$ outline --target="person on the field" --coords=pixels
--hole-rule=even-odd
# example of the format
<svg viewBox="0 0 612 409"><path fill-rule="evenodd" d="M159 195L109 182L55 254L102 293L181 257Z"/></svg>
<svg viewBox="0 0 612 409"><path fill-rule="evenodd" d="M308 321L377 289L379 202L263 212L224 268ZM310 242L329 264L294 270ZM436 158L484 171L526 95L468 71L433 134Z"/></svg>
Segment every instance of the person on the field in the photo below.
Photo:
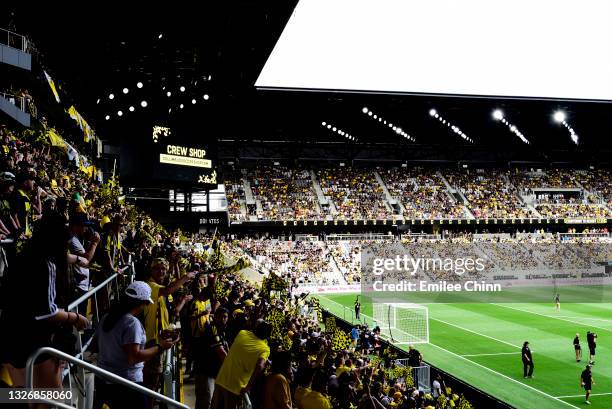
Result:
<svg viewBox="0 0 612 409"><path fill-rule="evenodd" d="M560 295L558 292L555 297L555 305L556 311L560 311Z"/></svg>
<svg viewBox="0 0 612 409"><path fill-rule="evenodd" d="M597 336L598 335L593 332L589 331L587 331L587 342L589 349L589 364L592 365L595 363L594 360L596 353L596 344Z"/></svg>
<svg viewBox="0 0 612 409"><path fill-rule="evenodd" d="M354 304L355 314L356 319L359 320L360 320L360 313L361 305L359 301L359 296L357 296L357 297Z"/></svg>
<svg viewBox="0 0 612 409"><path fill-rule="evenodd" d="M582 371L580 380L580 384L585 390L585 403L590 405L589 397L591 393L592 387L595 383L593 379L591 369L591 365L587 365L585 370Z"/></svg>
<svg viewBox="0 0 612 409"><path fill-rule="evenodd" d="M522 350L521 354L524 370L524 378L532 378L533 376L534 365L531 351L529 347L529 342L525 340Z"/></svg>
<svg viewBox="0 0 612 409"><path fill-rule="evenodd" d="M579 336L579 333L576 333L576 335L573 341L576 357L576 362L580 362L581 360L581 348Z"/></svg>

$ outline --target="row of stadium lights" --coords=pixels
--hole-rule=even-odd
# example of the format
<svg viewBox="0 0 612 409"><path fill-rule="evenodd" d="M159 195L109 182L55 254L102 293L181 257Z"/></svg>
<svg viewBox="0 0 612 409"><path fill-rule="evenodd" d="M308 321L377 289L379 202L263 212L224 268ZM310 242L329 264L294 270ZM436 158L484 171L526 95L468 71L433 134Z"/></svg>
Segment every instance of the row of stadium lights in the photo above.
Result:
<svg viewBox="0 0 612 409"><path fill-rule="evenodd" d="M379 115L375 114L374 112L370 110L366 107L362 107L362 112L382 124L387 126L393 130L397 134L411 141L416 142L416 140L411 136L404 131L403 131L401 127L396 126L392 123L385 120Z"/></svg>
<svg viewBox="0 0 612 409"><path fill-rule="evenodd" d="M566 114L562 111L556 111L553 116L554 120L558 123L559 123L567 129L570 134L570 137L573 142L577 145L578 145L578 140L579 140L578 136L574 130L568 123L566 120Z"/></svg>
<svg viewBox="0 0 612 409"><path fill-rule="evenodd" d="M322 122L321 125L326 128L344 137L349 140L354 141L356 141L356 138L347 132L346 132L339 128L331 124L326 122Z"/></svg>
<svg viewBox="0 0 612 409"><path fill-rule="evenodd" d="M148 106L148 102L146 100L142 100L140 104L142 108L146 108ZM115 96L112 92L108 96L108 100L114 100ZM178 88L181 93L186 91L186 86L182 86ZM128 94L130 90L126 87L122 89L123 94ZM206 101L210 99L209 94L204 94L202 98ZM121 109L117 111L117 116L122 117L124 113ZM139 89L143 88L143 83L138 81L136 85ZM133 105L128 108L128 112L135 112L135 108ZM166 97L171 97L172 94L170 90L166 92ZM194 97L190 102L194 105L198 102ZM110 120L111 116L107 114L105 117L105 120ZM185 104L181 103L179 106L179 109L183 109ZM96 104L100 104L100 99L96 100ZM169 108L168 112L171 113L171 108ZM161 90L165 90L164 86Z"/></svg>
<svg viewBox="0 0 612 409"><path fill-rule="evenodd" d="M530 144L529 140L525 137L515 125L507 121L505 117L504 116L503 111L502 111L498 109L493 112L493 118L499 121L508 127L510 131L516 135L522 141L527 144Z"/></svg>
<svg viewBox="0 0 612 409"><path fill-rule="evenodd" d="M517 126L509 122L505 117L503 111L499 109L493 111L493 118L499 121L508 127L510 131L516 135L521 141L527 144L530 144L530 142L517 127ZM380 116L374 113L365 106L362 110L363 113L378 121L384 125L388 125L393 131L411 141L415 141L415 139L409 135L400 128L395 126L389 122L389 123ZM436 109L431 109L429 112L430 116L439 120L443 125L447 125L455 133L467 141L473 143L473 140L463 133L460 128L452 124L452 123L441 116ZM575 131L566 120L566 114L562 111L556 111L553 115L554 120L566 128L570 134L571 139L577 146L579 138Z"/></svg>
<svg viewBox="0 0 612 409"><path fill-rule="evenodd" d="M451 130L465 140L473 144L473 140L466 135L459 127L454 125L439 114L436 109L431 109L429 112L430 116L439 120L443 125L447 125L447 127L451 128Z"/></svg>

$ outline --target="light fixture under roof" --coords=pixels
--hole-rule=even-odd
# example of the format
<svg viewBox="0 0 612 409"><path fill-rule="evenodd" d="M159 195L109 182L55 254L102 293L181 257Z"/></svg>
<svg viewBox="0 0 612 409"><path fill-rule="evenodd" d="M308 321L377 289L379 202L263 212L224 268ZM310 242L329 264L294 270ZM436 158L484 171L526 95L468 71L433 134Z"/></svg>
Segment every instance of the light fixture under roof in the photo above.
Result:
<svg viewBox="0 0 612 409"><path fill-rule="evenodd" d="M193 99L191 100L192 104L196 104L197 100L196 102L196 99Z"/></svg>
<svg viewBox="0 0 612 409"><path fill-rule="evenodd" d="M566 115L563 111L559 110L555 112L553 116L554 120L559 123L563 123L566 119Z"/></svg>
<svg viewBox="0 0 612 409"><path fill-rule="evenodd" d="M185 92L185 89L187 89L183 86L181 86L180 89L181 92Z"/></svg>
<svg viewBox="0 0 612 409"><path fill-rule="evenodd" d="M123 113L120 109L117 113L117 114L120 118L123 114Z"/></svg>
<svg viewBox="0 0 612 409"><path fill-rule="evenodd" d="M146 108L148 104L146 100L145 102L144 99L141 103L141 107L145 108L145 106Z"/></svg>
<svg viewBox="0 0 612 409"><path fill-rule="evenodd" d="M129 90L128 88L123 88L122 92L125 94L128 94Z"/></svg>
<svg viewBox="0 0 612 409"><path fill-rule="evenodd" d="M110 118L110 115L106 115L105 118L107 120L111 119Z"/></svg>
<svg viewBox="0 0 612 409"><path fill-rule="evenodd" d="M171 96L171 92L169 91L168 90L166 94L168 98L169 97Z"/></svg>
<svg viewBox="0 0 612 409"><path fill-rule="evenodd" d="M137 84L137 88L142 88L143 87L143 83L142 82L138 82Z"/></svg>
<svg viewBox="0 0 612 409"><path fill-rule="evenodd" d="M208 94L204 94L203 98L205 99L203 100L209 100L210 96Z"/></svg>
<svg viewBox="0 0 612 409"><path fill-rule="evenodd" d="M109 95L109 99L111 100L115 99L113 98L115 97L113 93L110 93Z"/></svg>
<svg viewBox="0 0 612 409"><path fill-rule="evenodd" d="M130 112L134 112L135 109L134 106L130 106L129 109Z"/></svg>

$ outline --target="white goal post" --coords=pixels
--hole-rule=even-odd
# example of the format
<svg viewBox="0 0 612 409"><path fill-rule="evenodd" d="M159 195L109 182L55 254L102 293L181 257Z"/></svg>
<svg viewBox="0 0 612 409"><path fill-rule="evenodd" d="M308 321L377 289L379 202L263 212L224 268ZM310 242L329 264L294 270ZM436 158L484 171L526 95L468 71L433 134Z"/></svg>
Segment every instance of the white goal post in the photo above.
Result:
<svg viewBox="0 0 612 409"><path fill-rule="evenodd" d="M374 322L380 327L382 336L392 343L400 345L405 344L420 344L429 342L429 332L428 311L427 307L418 304L408 303L385 303L373 302Z"/></svg>

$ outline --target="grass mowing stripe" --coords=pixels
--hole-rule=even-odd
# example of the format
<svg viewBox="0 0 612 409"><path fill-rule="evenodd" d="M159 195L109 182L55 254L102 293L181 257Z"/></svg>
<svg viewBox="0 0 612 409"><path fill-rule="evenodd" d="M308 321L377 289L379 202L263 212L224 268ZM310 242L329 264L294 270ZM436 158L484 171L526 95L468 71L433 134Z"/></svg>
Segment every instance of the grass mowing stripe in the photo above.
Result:
<svg viewBox="0 0 612 409"><path fill-rule="evenodd" d="M479 336L491 339L492 340L517 348L521 349L523 347L501 340L481 333L462 327L458 325L447 322L430 316L429 319L444 323L445 324L450 326L455 327L464 331L473 333Z"/></svg>
<svg viewBox="0 0 612 409"><path fill-rule="evenodd" d="M556 319L572 323L581 326L586 327L586 326L590 327L597 328L604 331L612 332L612 329L597 326L578 322L562 318L557 316L544 314L532 311L522 309L501 304L491 303L491 305L499 306L500 307L514 310L541 316L543 317Z"/></svg>
<svg viewBox="0 0 612 409"><path fill-rule="evenodd" d="M439 346L431 343L428 344L431 345L450 354L473 364L484 369L515 383L519 384L542 395L555 400L568 406L578 409L578 407L562 400L559 398L542 391L529 385L519 381L485 366L462 356L454 353Z"/></svg>

